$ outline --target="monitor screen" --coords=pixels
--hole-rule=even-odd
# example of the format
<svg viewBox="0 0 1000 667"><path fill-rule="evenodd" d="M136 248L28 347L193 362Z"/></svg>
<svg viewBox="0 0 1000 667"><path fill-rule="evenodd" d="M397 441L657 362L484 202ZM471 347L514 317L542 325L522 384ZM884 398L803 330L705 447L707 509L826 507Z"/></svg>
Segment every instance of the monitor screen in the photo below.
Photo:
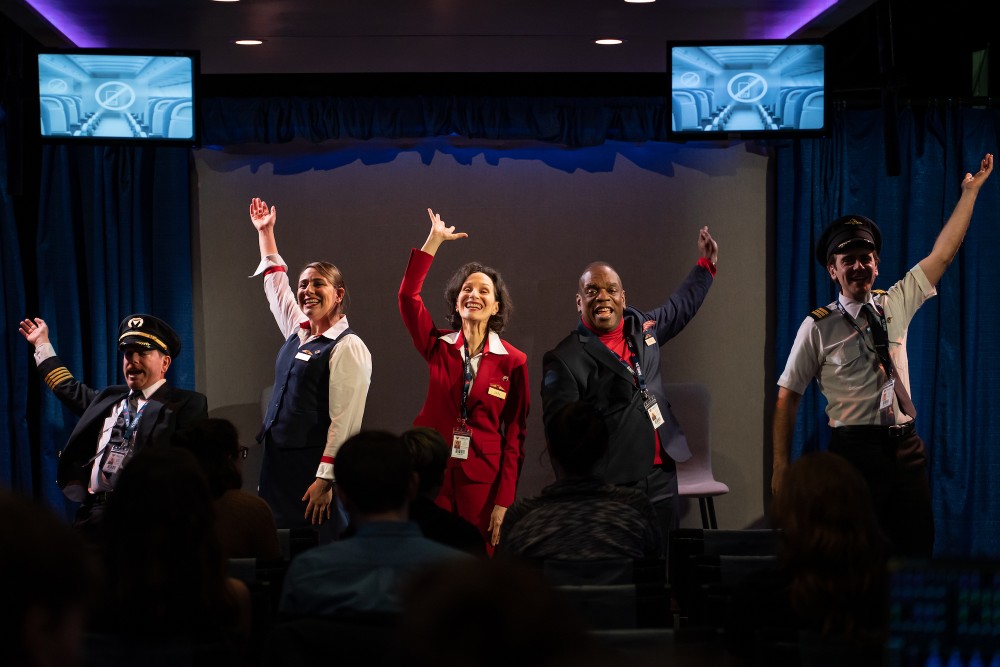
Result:
<svg viewBox="0 0 1000 667"><path fill-rule="evenodd" d="M195 52L126 52L96 49L80 49L71 51L42 53L38 54L40 126L41 137L48 139L105 142L159 142L194 145L197 137L197 99L195 82L198 71L198 58Z"/></svg>
<svg viewBox="0 0 1000 667"><path fill-rule="evenodd" d="M676 139L758 138L821 135L827 131L827 109L825 99L825 50L820 42L777 40L756 40L735 42L669 42L668 48L671 88L669 101L672 125L668 135Z"/></svg>
<svg viewBox="0 0 1000 667"><path fill-rule="evenodd" d="M889 630L884 664L888 667L925 667L929 665L1000 665L1000 561L938 558L934 560L899 560L892 563L890 570L889 615Z"/></svg>

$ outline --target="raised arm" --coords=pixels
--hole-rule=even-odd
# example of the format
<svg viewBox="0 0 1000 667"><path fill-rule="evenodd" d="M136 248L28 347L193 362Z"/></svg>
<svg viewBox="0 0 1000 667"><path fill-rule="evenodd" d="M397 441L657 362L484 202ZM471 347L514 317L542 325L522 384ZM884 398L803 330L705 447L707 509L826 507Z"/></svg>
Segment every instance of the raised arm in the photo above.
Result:
<svg viewBox="0 0 1000 667"><path fill-rule="evenodd" d="M772 433L772 471L771 486L772 494L776 496L780 491L783 475L789 463L790 453L790 446L801 395L784 387L779 387L773 418Z"/></svg>
<svg viewBox="0 0 1000 667"><path fill-rule="evenodd" d="M278 253L274 231L274 227L276 223L276 207L272 206L269 209L267 203L259 198L252 198L249 210L251 221L258 232L258 236L261 258Z"/></svg>
<svg viewBox="0 0 1000 667"><path fill-rule="evenodd" d="M34 356L38 371L44 382L58 399L76 415L82 415L88 406L100 392L77 380L56 354L50 343L48 324L40 318L21 320L18 330L28 343L34 346L35 351Z"/></svg>
<svg viewBox="0 0 1000 667"><path fill-rule="evenodd" d="M993 166L993 155L988 152L981 161L980 170L974 175L967 172L962 183L962 194L951 215L939 234L929 255L918 263L932 286L936 286L943 274L958 252L970 223L976 198L983 184L991 174Z"/></svg>
<svg viewBox="0 0 1000 667"><path fill-rule="evenodd" d="M431 223L431 229L428 236L420 250L430 255L435 255L442 242L465 238L469 235L466 233L455 233L455 225L447 226L442 220L440 214L435 214L432 209L428 208L427 211L430 217Z"/></svg>

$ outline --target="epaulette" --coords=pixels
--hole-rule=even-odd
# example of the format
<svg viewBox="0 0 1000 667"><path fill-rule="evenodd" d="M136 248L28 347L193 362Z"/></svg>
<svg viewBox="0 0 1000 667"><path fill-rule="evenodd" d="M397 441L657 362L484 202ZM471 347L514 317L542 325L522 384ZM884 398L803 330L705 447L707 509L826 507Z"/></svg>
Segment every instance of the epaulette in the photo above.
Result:
<svg viewBox="0 0 1000 667"><path fill-rule="evenodd" d="M883 295L887 294L887 290L876 289L872 289L871 292L878 295Z"/></svg>
<svg viewBox="0 0 1000 667"><path fill-rule="evenodd" d="M818 321L830 315L834 311L828 306L816 308L808 314L812 318L816 321Z"/></svg>
<svg viewBox="0 0 1000 667"><path fill-rule="evenodd" d="M51 391L53 389L58 385L73 378L70 371L64 366L60 366L49 372L44 378L44 381Z"/></svg>

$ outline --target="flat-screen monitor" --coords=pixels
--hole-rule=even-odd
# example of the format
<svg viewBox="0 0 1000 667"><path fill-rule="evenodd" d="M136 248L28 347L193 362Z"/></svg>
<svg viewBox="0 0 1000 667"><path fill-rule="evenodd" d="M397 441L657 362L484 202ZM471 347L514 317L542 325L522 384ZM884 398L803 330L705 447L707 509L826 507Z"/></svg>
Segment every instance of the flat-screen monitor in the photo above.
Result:
<svg viewBox="0 0 1000 667"><path fill-rule="evenodd" d="M801 40L744 40L740 41L672 41L667 43L671 87L669 99L672 126L667 135L676 140L707 140L723 138L777 138L801 136L819 136L826 133L828 121L825 85L825 51L822 42Z"/></svg>
<svg viewBox="0 0 1000 667"><path fill-rule="evenodd" d="M105 143L163 143L181 145L196 145L198 134L198 99L196 82L199 71L199 59L196 51L127 51L104 49L76 49L44 52L38 54L40 134L43 139L51 140Z"/></svg>

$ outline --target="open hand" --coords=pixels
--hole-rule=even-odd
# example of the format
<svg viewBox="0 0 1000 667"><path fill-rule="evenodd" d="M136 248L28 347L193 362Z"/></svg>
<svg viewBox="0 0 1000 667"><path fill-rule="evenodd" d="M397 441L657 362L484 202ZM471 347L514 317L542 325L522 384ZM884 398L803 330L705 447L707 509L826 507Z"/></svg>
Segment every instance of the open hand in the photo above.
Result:
<svg viewBox="0 0 1000 667"><path fill-rule="evenodd" d="M258 198L254 198L251 202L249 210L251 220L257 230L262 231L273 227L276 222L276 209L273 205L269 210L266 202Z"/></svg>
<svg viewBox="0 0 1000 667"><path fill-rule="evenodd" d="M22 320L18 328L21 334L33 347L38 347L39 345L49 343L49 330L47 324L40 318Z"/></svg>

